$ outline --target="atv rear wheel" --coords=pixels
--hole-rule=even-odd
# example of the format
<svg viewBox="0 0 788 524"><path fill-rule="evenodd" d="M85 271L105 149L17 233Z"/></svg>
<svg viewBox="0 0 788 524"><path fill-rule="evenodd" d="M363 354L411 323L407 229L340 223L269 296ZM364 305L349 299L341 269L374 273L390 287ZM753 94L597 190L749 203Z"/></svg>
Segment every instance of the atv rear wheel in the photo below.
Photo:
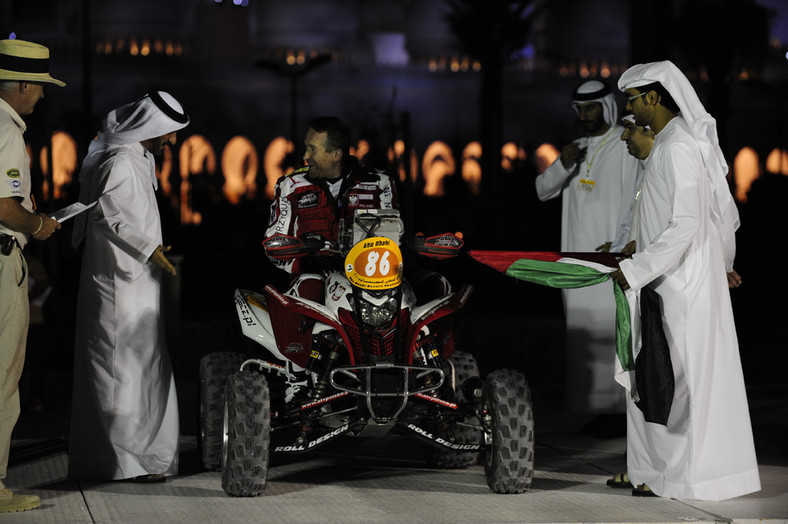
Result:
<svg viewBox="0 0 788 524"><path fill-rule="evenodd" d="M441 469L463 469L472 466L478 461L479 452L455 451L430 445L424 445L424 451L425 459L430 467ZM472 354L461 352L455 352L449 359L454 368L455 378L455 391L461 393L462 384L469 378L480 376L478 365ZM453 429L458 444L477 444L482 442L482 434L480 430L471 427L456 425ZM476 425L480 422L474 417L465 417L463 422ZM448 377L452 366L447 366L446 372Z"/></svg>
<svg viewBox="0 0 788 524"><path fill-rule="evenodd" d="M513 494L526 492L530 488L534 472L534 421L530 389L525 378L521 373L511 370L498 370L489 374L485 383L485 402L492 418L492 447L486 452L485 465L485 474L488 485L495 493Z"/></svg>
<svg viewBox="0 0 788 524"><path fill-rule="evenodd" d="M224 417L225 437L222 448L222 487L228 495L242 497L252 497L261 494L266 487L270 455L271 422L270 415L270 397L267 381L263 375L243 372L239 372L228 377L225 389L225 413Z"/></svg>
<svg viewBox="0 0 788 524"><path fill-rule="evenodd" d="M221 469L223 430L224 402L224 390L227 377L233 373L239 371L245 359L243 355L231 352L217 352L205 355L200 361L199 376L200 381L199 416L199 437L203 467L207 470L217 471Z"/></svg>

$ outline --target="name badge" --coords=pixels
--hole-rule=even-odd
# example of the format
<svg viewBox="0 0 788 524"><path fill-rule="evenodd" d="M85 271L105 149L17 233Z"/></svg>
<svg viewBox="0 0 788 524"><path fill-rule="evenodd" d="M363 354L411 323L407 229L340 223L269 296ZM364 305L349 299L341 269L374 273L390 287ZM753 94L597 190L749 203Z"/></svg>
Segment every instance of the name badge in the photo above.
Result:
<svg viewBox="0 0 788 524"><path fill-rule="evenodd" d="M582 190L590 192L594 189L595 185L595 181L594 180L584 179L580 179L579 182L578 188Z"/></svg>

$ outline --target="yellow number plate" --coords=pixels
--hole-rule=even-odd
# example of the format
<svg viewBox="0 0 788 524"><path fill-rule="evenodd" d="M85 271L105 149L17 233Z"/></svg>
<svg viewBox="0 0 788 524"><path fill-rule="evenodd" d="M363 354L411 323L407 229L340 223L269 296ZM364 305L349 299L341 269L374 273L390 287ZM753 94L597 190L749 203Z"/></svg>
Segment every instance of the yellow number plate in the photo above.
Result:
<svg viewBox="0 0 788 524"><path fill-rule="evenodd" d="M402 271L402 257L400 249L393 240L383 237L373 237L361 241L352 248L345 260L345 270L348 280L354 285L360 288L370 290L381 290L394 288L401 283Z"/></svg>

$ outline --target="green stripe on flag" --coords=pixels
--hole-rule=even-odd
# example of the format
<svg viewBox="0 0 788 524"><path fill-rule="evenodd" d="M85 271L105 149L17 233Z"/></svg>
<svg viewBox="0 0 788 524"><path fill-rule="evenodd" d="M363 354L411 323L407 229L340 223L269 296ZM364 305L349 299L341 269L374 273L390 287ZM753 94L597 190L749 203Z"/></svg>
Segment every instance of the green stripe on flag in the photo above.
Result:
<svg viewBox="0 0 788 524"><path fill-rule="evenodd" d="M577 264L528 259L523 258L516 261L505 271L507 275L518 279L555 288L567 289L591 286L608 280L611 276L594 268ZM614 297L616 308L616 335L617 355L622 368L626 371L634 370L634 360L632 355L630 315L628 302L617 281L613 281Z"/></svg>
<svg viewBox="0 0 788 524"><path fill-rule="evenodd" d="M507 269L506 274L515 278L555 288L573 288L584 287L597 284L608 280L609 276L593 268L576 264L527 259L521 259L516 261Z"/></svg>

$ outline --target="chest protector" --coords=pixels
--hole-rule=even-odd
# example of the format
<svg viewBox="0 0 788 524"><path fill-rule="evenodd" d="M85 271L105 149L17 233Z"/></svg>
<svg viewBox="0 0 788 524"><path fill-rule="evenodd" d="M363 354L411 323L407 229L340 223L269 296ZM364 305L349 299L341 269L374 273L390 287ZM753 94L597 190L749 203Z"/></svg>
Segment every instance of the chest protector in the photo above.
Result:
<svg viewBox="0 0 788 524"><path fill-rule="evenodd" d="M337 203L326 187L316 184L309 185L297 188L288 198L297 219L295 235L300 236L309 233L317 233L329 240L335 242L337 241L339 213Z"/></svg>

